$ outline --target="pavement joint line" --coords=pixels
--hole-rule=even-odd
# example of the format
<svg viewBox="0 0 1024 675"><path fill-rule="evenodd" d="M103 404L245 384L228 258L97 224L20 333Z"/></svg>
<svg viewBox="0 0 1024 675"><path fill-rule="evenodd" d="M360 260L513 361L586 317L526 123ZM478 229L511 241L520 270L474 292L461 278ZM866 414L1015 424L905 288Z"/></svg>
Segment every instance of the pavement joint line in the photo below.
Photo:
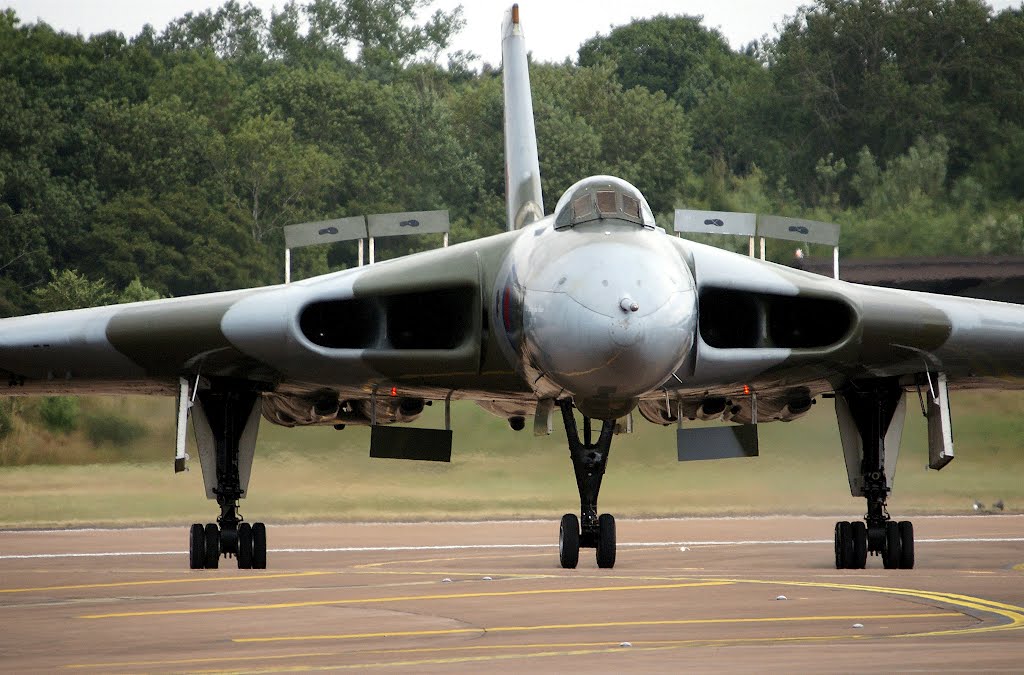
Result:
<svg viewBox="0 0 1024 675"><path fill-rule="evenodd" d="M268 549L268 553L343 553L425 551L507 549L556 549L558 544L531 544L527 543L501 544L487 544L412 546L387 546L288 548ZM780 540L710 540L647 542L618 542L618 548L649 548L687 546L693 547L712 546L793 545L818 545L834 543L832 539L800 539ZM77 553L67 552L53 553L1 554L0 560L111 557L188 555L188 550L173 551L120 551ZM1024 537L939 537L939 538L915 538L916 544L944 543L1024 543Z"/></svg>
<svg viewBox="0 0 1024 675"><path fill-rule="evenodd" d="M962 612L928 612L926 613L863 615L836 615L781 617L777 616L761 617L729 618L678 619L580 623L570 624L546 624L523 626L506 626L407 631L387 631L371 633L297 636L280 636L241 638L232 638L233 643L258 643L362 639L386 637L407 637L473 634L505 633L571 629L700 625L778 623L821 621L878 620L953 617L963 616Z"/></svg>
<svg viewBox="0 0 1024 675"><path fill-rule="evenodd" d="M563 594L661 590L671 589L731 585L733 581L706 581L665 584L575 588L543 589L465 593L438 594L414 596L390 596L371 598L355 598L255 605L240 605L200 608L122 612L85 615L76 617L82 619L101 619L155 616L190 615L245 611L303 608L309 607L420 601L433 600L453 600L473 598Z"/></svg>

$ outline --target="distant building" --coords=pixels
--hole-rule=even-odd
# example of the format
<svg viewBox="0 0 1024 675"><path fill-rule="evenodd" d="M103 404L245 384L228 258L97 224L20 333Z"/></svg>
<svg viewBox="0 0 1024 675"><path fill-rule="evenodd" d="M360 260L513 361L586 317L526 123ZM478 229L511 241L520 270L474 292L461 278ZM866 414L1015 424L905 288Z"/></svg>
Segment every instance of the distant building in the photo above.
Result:
<svg viewBox="0 0 1024 675"><path fill-rule="evenodd" d="M863 284L985 299L1024 304L1024 256L978 256L964 257L947 256L926 258L922 257L861 259L841 259L840 276L842 280ZM831 277L833 269L831 259L808 259L803 260L805 270Z"/></svg>

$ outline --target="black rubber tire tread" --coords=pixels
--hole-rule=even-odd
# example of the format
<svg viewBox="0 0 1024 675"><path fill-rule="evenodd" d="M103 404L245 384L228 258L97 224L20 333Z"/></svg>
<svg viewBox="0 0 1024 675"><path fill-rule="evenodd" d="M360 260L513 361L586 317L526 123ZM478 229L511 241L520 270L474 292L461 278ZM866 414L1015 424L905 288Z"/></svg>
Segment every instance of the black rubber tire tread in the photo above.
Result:
<svg viewBox="0 0 1024 675"><path fill-rule="evenodd" d="M196 523L190 526L189 543L189 563L190 569L204 569L206 564L205 555L205 530L202 524Z"/></svg>
<svg viewBox="0 0 1024 675"><path fill-rule="evenodd" d="M599 530L596 551L596 557L598 568L609 569L614 567L616 556L616 529L614 517L610 514L600 514L598 521Z"/></svg>
<svg viewBox="0 0 1024 675"><path fill-rule="evenodd" d="M899 561L899 568L904 569L913 569L915 563L914 540L914 535L912 522L908 521L902 521L898 523L898 528L901 544L901 551Z"/></svg>
<svg viewBox="0 0 1024 675"><path fill-rule="evenodd" d="M266 527L264 523L253 523L251 531L252 535L252 569L265 569L267 565L267 542Z"/></svg>
<svg viewBox="0 0 1024 675"><path fill-rule="evenodd" d="M851 523L848 521L839 521L836 527L836 561L837 569L851 568L853 563L853 542L851 534Z"/></svg>
<svg viewBox="0 0 1024 675"><path fill-rule="evenodd" d="M867 528L865 523L861 521L853 521L851 524L851 535L853 546L853 553L852 562L850 568L855 569L865 569L867 560Z"/></svg>
<svg viewBox="0 0 1024 675"><path fill-rule="evenodd" d="M252 528L250 524L243 522L238 525L237 534L237 564L239 569L251 569L253 565L253 551L254 553Z"/></svg>
<svg viewBox="0 0 1024 675"><path fill-rule="evenodd" d="M884 569L898 569L901 556L901 542L898 524L893 521L886 522L885 531L886 538L885 543L885 548L882 554Z"/></svg>
<svg viewBox="0 0 1024 675"><path fill-rule="evenodd" d="M205 567L208 569L217 569L219 564L220 552L220 533L219 528L216 524L208 523L205 527Z"/></svg>
<svg viewBox="0 0 1024 675"><path fill-rule="evenodd" d="M561 517L559 539L559 561L562 568L569 569L575 569L578 563L580 544L580 529L578 517L573 514L566 514Z"/></svg>
<svg viewBox="0 0 1024 675"><path fill-rule="evenodd" d="M843 548L843 539L841 529L842 521L836 522L834 530L834 541L835 563L836 569L844 569Z"/></svg>

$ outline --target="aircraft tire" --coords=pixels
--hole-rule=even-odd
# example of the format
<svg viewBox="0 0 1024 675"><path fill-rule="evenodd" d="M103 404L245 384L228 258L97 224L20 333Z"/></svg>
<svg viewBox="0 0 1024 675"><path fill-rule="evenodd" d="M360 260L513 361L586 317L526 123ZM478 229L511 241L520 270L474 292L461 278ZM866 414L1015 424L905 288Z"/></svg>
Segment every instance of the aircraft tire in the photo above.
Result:
<svg viewBox="0 0 1024 675"><path fill-rule="evenodd" d="M854 552L853 549L853 540L851 534L851 523L848 521L840 521L836 523L835 534L835 560L837 569L844 569L852 566Z"/></svg>
<svg viewBox="0 0 1024 675"><path fill-rule="evenodd" d="M205 531L202 524L196 523L191 525L189 537L189 561L190 569L202 569L206 567L205 550Z"/></svg>
<svg viewBox="0 0 1024 675"><path fill-rule="evenodd" d="M566 514L561 517L559 539L559 560L562 568L573 569L577 566L579 557L580 539L579 519L573 514Z"/></svg>
<svg viewBox="0 0 1024 675"><path fill-rule="evenodd" d="M863 569L866 567L867 555L867 531L866 524L861 521L855 521L851 523L851 535L853 547L853 553L850 568L855 569Z"/></svg>
<svg viewBox="0 0 1024 675"><path fill-rule="evenodd" d="M842 555L843 548L842 543L841 522L836 522L834 530L834 542L835 564L836 569L844 569L844 563Z"/></svg>
<svg viewBox="0 0 1024 675"><path fill-rule="evenodd" d="M900 544L899 568L904 569L913 569L915 561L914 546L914 535L912 522L908 521L900 521L898 525Z"/></svg>
<svg viewBox="0 0 1024 675"><path fill-rule="evenodd" d="M237 537L237 563L239 569L251 569L253 565L253 556L254 552L252 526L248 523L242 523L238 524Z"/></svg>
<svg viewBox="0 0 1024 675"><path fill-rule="evenodd" d="M899 567L901 556L901 539L898 524L893 521L887 521L885 528L885 547L882 554L884 569L895 569Z"/></svg>
<svg viewBox="0 0 1024 675"><path fill-rule="evenodd" d="M598 522L599 530L596 551L597 564L599 568L604 568L609 569L614 567L616 556L616 529L614 517L609 514L600 514Z"/></svg>
<svg viewBox="0 0 1024 675"><path fill-rule="evenodd" d="M267 542L266 527L264 523L253 523L251 530L252 538L252 569L265 569L267 565Z"/></svg>
<svg viewBox="0 0 1024 675"><path fill-rule="evenodd" d="M205 527L205 567L208 569L218 569L220 554L220 533L219 528L216 524L208 523Z"/></svg>

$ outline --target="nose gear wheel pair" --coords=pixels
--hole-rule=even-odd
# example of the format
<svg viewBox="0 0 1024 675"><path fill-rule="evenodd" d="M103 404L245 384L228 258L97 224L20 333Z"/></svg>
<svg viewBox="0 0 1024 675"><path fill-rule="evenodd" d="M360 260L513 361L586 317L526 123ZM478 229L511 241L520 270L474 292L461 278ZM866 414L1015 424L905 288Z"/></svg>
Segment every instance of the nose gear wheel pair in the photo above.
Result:
<svg viewBox="0 0 1024 675"><path fill-rule="evenodd" d="M584 439L580 440L573 409L573 403L567 399L558 402L562 414L581 503L581 519L573 514L566 514L561 518L559 540L559 560L562 567L568 569L575 568L578 564L580 548L596 548L596 560L599 568L613 568L616 556L616 530L614 517L609 514L598 515L597 500L606 466L616 420L604 420L597 442L592 442L591 418L584 417Z"/></svg>

